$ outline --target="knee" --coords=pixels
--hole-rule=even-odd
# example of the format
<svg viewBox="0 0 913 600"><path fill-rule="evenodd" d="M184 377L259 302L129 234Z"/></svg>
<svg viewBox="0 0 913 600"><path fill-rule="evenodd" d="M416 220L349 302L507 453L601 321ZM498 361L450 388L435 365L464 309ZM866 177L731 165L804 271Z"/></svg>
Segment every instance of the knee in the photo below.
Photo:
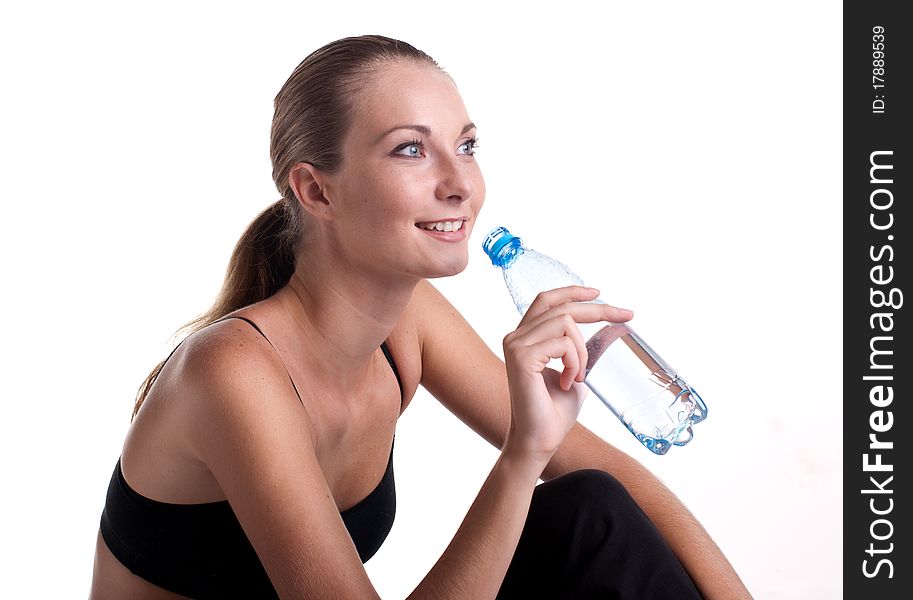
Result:
<svg viewBox="0 0 913 600"><path fill-rule="evenodd" d="M601 505L625 504L634 501L625 487L612 475L603 471L594 469L583 469L571 472L563 476L567 481L566 485L572 489L576 497L583 501L596 501Z"/></svg>
<svg viewBox="0 0 913 600"><path fill-rule="evenodd" d="M641 525L645 520L643 513L622 484L614 476L599 470L585 469L571 472L548 481L536 489L530 511L530 520L535 523L544 523L555 536L567 540L567 547L583 552L594 551L610 538L618 545L625 545L628 537L636 538Z"/></svg>
<svg viewBox="0 0 913 600"><path fill-rule="evenodd" d="M550 494L555 499L561 498L564 508L588 519L607 520L611 521L619 519L640 511L639 507L623 485L613 476L603 471L592 469L583 469L568 473L542 485L551 487Z"/></svg>

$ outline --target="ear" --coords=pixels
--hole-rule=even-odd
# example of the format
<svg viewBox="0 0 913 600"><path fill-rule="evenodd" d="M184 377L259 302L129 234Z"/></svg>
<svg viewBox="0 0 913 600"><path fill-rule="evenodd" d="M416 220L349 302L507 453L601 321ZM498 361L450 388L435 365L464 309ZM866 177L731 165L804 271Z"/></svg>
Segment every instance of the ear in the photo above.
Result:
<svg viewBox="0 0 913 600"><path fill-rule="evenodd" d="M313 216L320 218L326 218L331 214L330 207L330 201L326 194L327 175L309 163L297 163L289 171L288 182L303 209Z"/></svg>

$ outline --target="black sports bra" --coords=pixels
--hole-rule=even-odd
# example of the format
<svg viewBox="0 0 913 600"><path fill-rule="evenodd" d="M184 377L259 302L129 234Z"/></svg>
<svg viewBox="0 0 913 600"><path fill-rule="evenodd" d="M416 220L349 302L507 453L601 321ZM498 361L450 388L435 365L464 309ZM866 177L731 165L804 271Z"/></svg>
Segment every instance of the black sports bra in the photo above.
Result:
<svg viewBox="0 0 913 600"><path fill-rule="evenodd" d="M133 573L162 588L194 598L274 598L278 597L262 565L227 500L197 504L168 504L142 496L127 484L118 460L107 491L106 502L101 518L101 535L113 555ZM389 534L395 517L396 499L391 450L385 472L377 487L361 501L340 514L363 562L372 557ZM402 392L402 382L386 343L381 348L393 371ZM256 324L246 318L237 316L252 326L269 341Z"/></svg>

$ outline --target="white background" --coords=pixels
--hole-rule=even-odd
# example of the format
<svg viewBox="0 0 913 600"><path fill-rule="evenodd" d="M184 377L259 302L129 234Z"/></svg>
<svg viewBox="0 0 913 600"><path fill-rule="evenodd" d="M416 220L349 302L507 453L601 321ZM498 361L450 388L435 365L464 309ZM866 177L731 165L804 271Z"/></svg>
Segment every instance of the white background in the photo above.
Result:
<svg viewBox="0 0 913 600"><path fill-rule="evenodd" d="M479 157L488 186L488 201L471 243L470 265L462 275L436 283L494 350L518 320L499 276L480 251L482 234L494 225L506 224L530 245L571 265L611 303L636 310L637 331L702 393L710 412L690 445L658 458L643 449L594 397L584 407L584 423L652 468L703 522L758 599L829 599L841 597L841 267L842 19L840 3L818 1L753 3L712 2L520 4L502 8L495 3L321 3L161 2L25 2L0 12L0 139L3 354L0 364L0 458L3 472L0 597L84 597L89 587L95 538L107 483L125 435L137 385L169 349L175 329L208 307L219 287L232 246L253 215L278 197L270 178L268 139L273 97L299 60L335 38L374 32L404 39L432 54L455 79L480 133ZM395 529L367 569L383 598L404 598L445 548L493 462L496 453L421 391L398 427L395 461L399 507Z"/></svg>

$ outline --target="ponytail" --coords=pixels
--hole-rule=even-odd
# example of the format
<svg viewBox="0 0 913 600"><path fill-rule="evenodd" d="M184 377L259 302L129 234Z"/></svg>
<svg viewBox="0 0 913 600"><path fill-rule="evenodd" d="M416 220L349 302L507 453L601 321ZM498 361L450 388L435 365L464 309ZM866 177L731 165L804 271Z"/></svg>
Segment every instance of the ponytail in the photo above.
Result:
<svg viewBox="0 0 913 600"><path fill-rule="evenodd" d="M298 216L284 199L280 199L260 213L246 229L237 243L230 258L222 288L210 309L179 329L177 333L185 332L189 335L211 324L238 309L263 300L273 295L290 280L295 264L295 247L300 230ZM151 372L139 387L133 413L134 418L165 363L164 359Z"/></svg>

